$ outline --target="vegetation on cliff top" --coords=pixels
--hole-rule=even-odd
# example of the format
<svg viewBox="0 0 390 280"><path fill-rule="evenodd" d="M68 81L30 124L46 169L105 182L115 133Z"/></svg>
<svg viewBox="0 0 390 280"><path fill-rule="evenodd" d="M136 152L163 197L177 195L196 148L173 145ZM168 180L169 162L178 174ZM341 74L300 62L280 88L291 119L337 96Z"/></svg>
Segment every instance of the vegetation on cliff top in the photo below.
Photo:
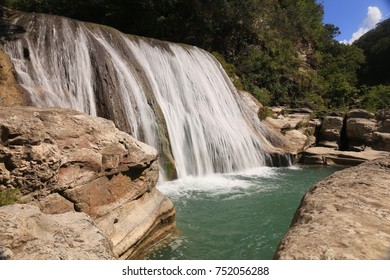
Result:
<svg viewBox="0 0 390 280"><path fill-rule="evenodd" d="M51 13L112 26L124 32L128 33L199 46L214 53L234 79L237 86L249 91L263 103L273 105L308 106L314 109L340 109L357 106L373 110L389 107L389 84L382 75L388 74L389 61L381 58L389 59L389 24L384 22L371 34L365 36L354 45L344 45L333 39L338 33L338 28L330 24L323 24L324 8L314 0L128 0L87 0L83 1L69 0L2 0L3 5L25 11Z"/></svg>

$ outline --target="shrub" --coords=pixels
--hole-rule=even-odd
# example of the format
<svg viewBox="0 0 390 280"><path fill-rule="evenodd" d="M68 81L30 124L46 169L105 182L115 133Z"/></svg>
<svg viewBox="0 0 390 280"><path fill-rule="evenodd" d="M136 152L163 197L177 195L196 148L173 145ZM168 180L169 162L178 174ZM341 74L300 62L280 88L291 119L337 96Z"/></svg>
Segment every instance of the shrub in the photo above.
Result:
<svg viewBox="0 0 390 280"><path fill-rule="evenodd" d="M16 203L18 200L19 189L6 189L6 190L0 191L0 207L3 206Z"/></svg>
<svg viewBox="0 0 390 280"><path fill-rule="evenodd" d="M264 106L265 107L260 108L258 112L258 116L260 120L263 120L267 118L268 117L272 117L273 115L273 114L272 110L268 107Z"/></svg>
<svg viewBox="0 0 390 280"><path fill-rule="evenodd" d="M361 107L369 111L375 112L376 111L380 109L386 109L390 108L390 86L387 86L381 85L379 86L375 86L363 89L363 97L361 103Z"/></svg>

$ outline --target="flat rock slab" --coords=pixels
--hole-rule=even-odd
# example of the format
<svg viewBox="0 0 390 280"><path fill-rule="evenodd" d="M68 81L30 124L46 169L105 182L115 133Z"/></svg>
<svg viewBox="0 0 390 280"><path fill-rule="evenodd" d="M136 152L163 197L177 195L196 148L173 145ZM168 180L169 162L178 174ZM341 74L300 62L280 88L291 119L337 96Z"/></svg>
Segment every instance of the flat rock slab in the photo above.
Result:
<svg viewBox="0 0 390 280"><path fill-rule="evenodd" d="M390 156L387 157L364 163L358 166L337 172L314 186L306 193L294 217L290 228L278 247L274 259L360 259L364 260L373 259L390 259Z"/></svg>
<svg viewBox="0 0 390 280"><path fill-rule="evenodd" d="M305 164L314 164L337 165L354 166L370 160L372 160L390 155L390 152L373 150L374 149L367 148L363 151L359 152L349 151L340 151L334 148L324 147L312 147L301 153L300 158L300 163Z"/></svg>

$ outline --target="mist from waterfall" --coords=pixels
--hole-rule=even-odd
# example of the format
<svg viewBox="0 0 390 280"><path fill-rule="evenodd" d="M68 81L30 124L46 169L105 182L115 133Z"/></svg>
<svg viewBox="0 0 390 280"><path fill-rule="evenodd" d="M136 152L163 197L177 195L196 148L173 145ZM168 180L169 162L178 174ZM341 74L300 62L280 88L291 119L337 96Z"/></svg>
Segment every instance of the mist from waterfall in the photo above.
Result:
<svg viewBox="0 0 390 280"><path fill-rule="evenodd" d="M249 121L238 94L221 66L212 55L198 48L139 37L125 35L113 29L59 17L34 14L20 14L12 24L23 27L25 31L18 39L6 43L5 50L13 61L19 82L35 107L50 107L54 106L72 108L89 114L111 118L121 129L126 130L136 138L159 149L161 154L162 141L161 125L166 124L169 141L179 178L237 171L264 165L267 154L264 148L266 141L259 133L262 123ZM164 120L158 115L160 110Z"/></svg>

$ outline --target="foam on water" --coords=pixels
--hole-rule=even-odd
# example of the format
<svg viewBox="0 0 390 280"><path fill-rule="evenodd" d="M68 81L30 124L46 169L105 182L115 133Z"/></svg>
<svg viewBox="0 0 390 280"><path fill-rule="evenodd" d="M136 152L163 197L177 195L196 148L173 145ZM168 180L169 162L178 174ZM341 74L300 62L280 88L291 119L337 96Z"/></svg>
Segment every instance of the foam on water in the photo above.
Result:
<svg viewBox="0 0 390 280"><path fill-rule="evenodd" d="M278 169L269 167L258 167L260 168L250 169L242 172L223 174L216 174L200 177L195 177L191 176L173 181L163 183L158 185L158 189L165 194L174 199L185 198L201 196L218 197L224 199L230 199L238 197L236 196L249 195L254 192L263 192L268 190L271 186L261 184L260 180L266 178L275 177Z"/></svg>

